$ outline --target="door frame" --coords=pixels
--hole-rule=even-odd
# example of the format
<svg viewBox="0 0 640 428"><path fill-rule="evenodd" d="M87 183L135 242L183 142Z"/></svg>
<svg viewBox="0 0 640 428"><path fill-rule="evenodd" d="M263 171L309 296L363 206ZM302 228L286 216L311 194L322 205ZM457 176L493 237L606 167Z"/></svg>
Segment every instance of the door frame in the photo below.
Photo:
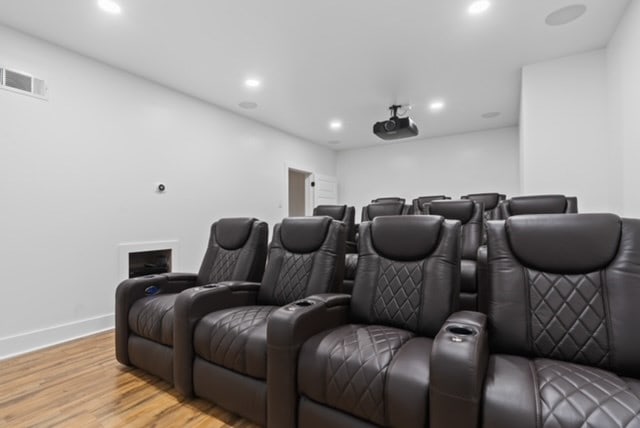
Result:
<svg viewBox="0 0 640 428"><path fill-rule="evenodd" d="M290 162L284 162L284 194L282 206L283 212L283 218L289 216L289 170L293 170L307 175L305 179L305 215L308 216L312 215L314 207L315 195L315 188L311 185L315 180L315 174L312 169L306 166Z"/></svg>

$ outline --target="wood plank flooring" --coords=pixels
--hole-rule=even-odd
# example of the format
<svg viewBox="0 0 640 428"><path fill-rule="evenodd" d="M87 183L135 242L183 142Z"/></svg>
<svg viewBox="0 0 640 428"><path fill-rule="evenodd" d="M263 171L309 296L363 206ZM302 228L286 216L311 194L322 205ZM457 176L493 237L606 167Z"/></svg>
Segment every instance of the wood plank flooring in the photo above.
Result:
<svg viewBox="0 0 640 428"><path fill-rule="evenodd" d="M110 331L0 362L0 427L181 427L209 427L216 428L231 427L250 428L254 425L203 400L185 400L168 384L140 370L123 366L115 360L114 333Z"/></svg>

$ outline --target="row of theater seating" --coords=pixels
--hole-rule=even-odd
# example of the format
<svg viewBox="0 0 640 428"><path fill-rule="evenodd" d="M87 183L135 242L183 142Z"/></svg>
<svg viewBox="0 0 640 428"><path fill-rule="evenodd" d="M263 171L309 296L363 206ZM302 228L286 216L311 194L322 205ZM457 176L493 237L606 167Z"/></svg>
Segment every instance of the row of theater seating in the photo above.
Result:
<svg viewBox="0 0 640 428"><path fill-rule="evenodd" d="M486 313L458 311L462 234L460 222L433 215L380 217L360 225L359 263L352 294L323 294L339 288L346 235L345 224L327 217L290 218L275 227L267 255L267 224L253 219L223 219L212 225L209 246L198 274L165 274L123 281L116 292L116 356L121 363L140 367L173 383L181 394L205 398L257 423L273 427L515 427L640 427L640 344L635 329L640 320L640 220L621 219L613 214L522 215L488 224L488 243L479 253L479 307Z"/></svg>
<svg viewBox="0 0 640 428"><path fill-rule="evenodd" d="M506 200L498 193L465 195L461 200L453 200L443 195L418 198L414 200L414 206L418 200L422 202L414 213L439 215L447 219L460 221L462 230L461 241L461 267L460 308L466 310L477 310L477 250L486 242L485 221L506 218L514 215L533 214L577 213L577 198L560 195L537 195L517 197ZM345 263L344 291L350 293L354 283L358 260L354 215L355 209L346 205L323 205L315 208L313 215L326 215L345 223L347 227L347 253ZM396 215L402 215L408 211L403 198L384 198L363 208L362 217L364 221L370 221L377 217ZM489 204L489 210L485 204Z"/></svg>

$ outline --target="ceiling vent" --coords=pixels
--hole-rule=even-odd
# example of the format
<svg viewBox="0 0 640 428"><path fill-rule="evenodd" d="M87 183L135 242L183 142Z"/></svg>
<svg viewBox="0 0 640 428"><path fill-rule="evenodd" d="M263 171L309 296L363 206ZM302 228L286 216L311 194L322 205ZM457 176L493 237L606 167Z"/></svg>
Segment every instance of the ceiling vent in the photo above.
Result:
<svg viewBox="0 0 640 428"><path fill-rule="evenodd" d="M0 88L9 90L14 92L32 96L46 100L48 97L48 89L44 80L36 78L28 74L21 72L5 68L0 68Z"/></svg>

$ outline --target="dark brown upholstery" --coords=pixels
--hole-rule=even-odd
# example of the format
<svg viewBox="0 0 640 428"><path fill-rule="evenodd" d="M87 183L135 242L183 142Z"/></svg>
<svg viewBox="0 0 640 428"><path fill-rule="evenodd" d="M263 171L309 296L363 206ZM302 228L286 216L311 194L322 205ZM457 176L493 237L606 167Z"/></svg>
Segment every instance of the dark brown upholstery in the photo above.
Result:
<svg viewBox="0 0 640 428"><path fill-rule="evenodd" d="M461 263L460 310L477 310L477 252L482 242L484 231L483 203L467 200L436 200L422 206L425 214L439 215L450 220L457 220L461 222Z"/></svg>
<svg viewBox="0 0 640 428"><path fill-rule="evenodd" d="M506 199L506 195L498 193L475 193L462 196L461 195L461 199L467 199L482 203L484 207L484 216L486 221L493 220L498 220L502 219L499 207L500 202L504 201Z"/></svg>
<svg viewBox="0 0 640 428"><path fill-rule="evenodd" d="M515 215L544 214L578 213L576 197L567 197L563 195L535 195L533 196L526 196L516 197L503 201L499 204L500 218L505 219Z"/></svg>
<svg viewBox="0 0 640 428"><path fill-rule="evenodd" d="M118 287L116 293L116 357L121 363L141 368L169 382L173 382L173 362L174 304L179 293L189 288L227 280L241 280L256 281L262 277L266 257L268 228L266 223L250 218L229 218L220 220L212 224L208 247L198 274L187 274L175 273L152 275L123 281Z"/></svg>
<svg viewBox="0 0 640 428"><path fill-rule="evenodd" d="M346 250L348 253L357 251L355 243L356 230L355 221L355 207L344 205L319 205L313 209L313 216L328 216L334 219L345 223L347 230L347 242Z"/></svg>
<svg viewBox="0 0 640 428"><path fill-rule="evenodd" d="M344 223L325 217L300 217L285 219L275 227L269 250L269 261L261 284L227 284L215 289L194 289L180 295L176 302L176 367L176 388L185 395L202 397L259 424L266 424L267 356L267 323L270 316L277 308L313 294L332 292L340 288L343 275L344 252L346 229Z"/></svg>
<svg viewBox="0 0 640 428"><path fill-rule="evenodd" d="M270 426L287 427L354 426L363 427L384 426L425 427L428 423L429 357L434 337L457 305L460 255L460 223L448 221L438 216L388 216L360 224L361 237L356 279L351 300L347 295L316 296L309 298L312 304L302 308L283 308L274 312L268 326L269 378L268 413Z"/></svg>
<svg viewBox="0 0 640 428"><path fill-rule="evenodd" d="M423 205L430 202L437 200L447 200L452 198L444 195L433 195L431 196L423 196L413 199L411 207L409 214L420 215L428 214L423 211Z"/></svg>
<svg viewBox="0 0 640 428"><path fill-rule="evenodd" d="M370 221L377 217L386 216L404 215L408 213L408 206L404 205L404 200L400 201L376 202L368 205L362 208L361 222Z"/></svg>
<svg viewBox="0 0 640 428"><path fill-rule="evenodd" d="M487 300L491 351L486 378L482 421L484 427L560 427L567 428L590 427L640 427L640 343L637 332L640 318L640 220L621 219L613 214L521 215L509 218L506 222L490 222L488 233L488 255L489 287L480 297Z"/></svg>

